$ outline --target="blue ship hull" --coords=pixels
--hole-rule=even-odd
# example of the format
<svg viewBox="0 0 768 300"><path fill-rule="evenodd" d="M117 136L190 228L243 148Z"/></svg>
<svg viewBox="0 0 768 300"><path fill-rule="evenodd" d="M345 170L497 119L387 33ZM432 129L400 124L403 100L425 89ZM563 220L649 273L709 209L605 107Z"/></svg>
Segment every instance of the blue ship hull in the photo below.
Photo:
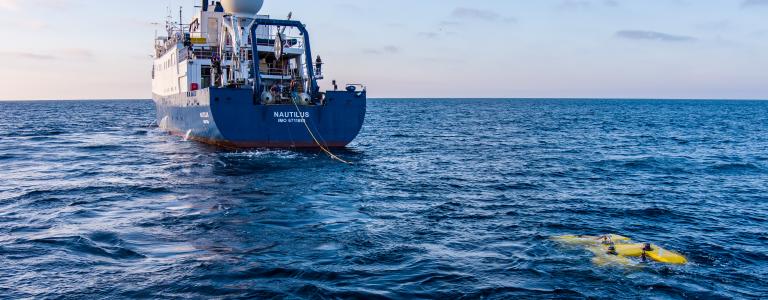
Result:
<svg viewBox="0 0 768 300"><path fill-rule="evenodd" d="M317 148L319 143L326 147L344 147L354 140L361 130L366 115L366 91L328 91L323 104L296 107L292 104L265 105L254 103L253 90L249 88L208 88L202 90L169 96L153 96L157 109L157 122L161 128L175 134L183 136L187 139L229 148Z"/></svg>

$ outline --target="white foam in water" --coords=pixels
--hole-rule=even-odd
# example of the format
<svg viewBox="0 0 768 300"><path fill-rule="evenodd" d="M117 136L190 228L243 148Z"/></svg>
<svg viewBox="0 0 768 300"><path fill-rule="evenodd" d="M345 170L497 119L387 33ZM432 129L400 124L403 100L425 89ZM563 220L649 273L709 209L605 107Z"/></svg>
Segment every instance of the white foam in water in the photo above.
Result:
<svg viewBox="0 0 768 300"><path fill-rule="evenodd" d="M324 251L334 251L342 249L342 246L338 244L334 243L326 243L315 248L315 250Z"/></svg>
<svg viewBox="0 0 768 300"><path fill-rule="evenodd" d="M162 118L162 119L158 125L159 128L163 130L168 130L169 126L168 127L169 118L170 117L166 116Z"/></svg>
<svg viewBox="0 0 768 300"><path fill-rule="evenodd" d="M288 150L248 150L250 151L236 152L222 154L226 157L231 158L249 158L251 159L267 157L273 158L288 159L293 159L302 157L297 152Z"/></svg>
<svg viewBox="0 0 768 300"><path fill-rule="evenodd" d="M182 205L169 207L166 208L167 210L176 211L192 209L193 207L193 206L189 204L184 204L186 205Z"/></svg>
<svg viewBox="0 0 768 300"><path fill-rule="evenodd" d="M225 162L220 159L216 159L216 164L217 162L220 166L224 167L227 167L228 166Z"/></svg>

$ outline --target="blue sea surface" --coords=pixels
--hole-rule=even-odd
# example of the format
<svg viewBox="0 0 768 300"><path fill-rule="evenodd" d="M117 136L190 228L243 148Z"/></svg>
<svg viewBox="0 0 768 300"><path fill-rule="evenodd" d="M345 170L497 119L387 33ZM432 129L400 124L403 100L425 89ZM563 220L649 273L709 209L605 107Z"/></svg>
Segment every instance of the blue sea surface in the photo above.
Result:
<svg viewBox="0 0 768 300"><path fill-rule="evenodd" d="M318 151L267 150L229 151L170 136L154 126L154 103L146 101L0 102L0 298L107 299L132 297L166 299L186 298L439 299L593 298L630 299L764 299L768 297L768 102L744 101L578 100L371 100L366 124L360 136L348 149L335 151L353 165L340 164ZM588 250L556 244L549 237L567 234L600 234L616 233L679 251L691 261L685 266L642 264L631 267L594 265Z"/></svg>

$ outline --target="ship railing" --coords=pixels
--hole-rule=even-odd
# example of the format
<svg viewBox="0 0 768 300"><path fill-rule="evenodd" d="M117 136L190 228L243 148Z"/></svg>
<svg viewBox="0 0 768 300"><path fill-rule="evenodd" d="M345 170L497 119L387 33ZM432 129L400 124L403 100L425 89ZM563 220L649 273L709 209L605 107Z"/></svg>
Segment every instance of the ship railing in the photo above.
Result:
<svg viewBox="0 0 768 300"><path fill-rule="evenodd" d="M216 52L212 47L204 44L195 44L194 42L191 48L191 53L186 53L188 51L180 51L184 53L179 53L179 62L188 59L211 59ZM284 46L287 48L303 48L304 44L303 39L296 37L287 37ZM275 40L273 36L263 35L257 35L257 41L258 45L272 47L275 45ZM162 52L164 53L171 49L175 48L176 41L163 41L165 45L161 46L158 45L158 48L164 48ZM232 47L228 45L225 49L223 60L232 60ZM248 60L252 59L252 54L249 48L244 48ZM204 35L199 33L194 33L190 36L193 38L204 38Z"/></svg>
<svg viewBox="0 0 768 300"><path fill-rule="evenodd" d="M286 36L284 42L284 47L289 48L304 48L304 40L302 37L292 36ZM270 47L275 46L275 40L276 40L274 35L270 35L256 34L256 41L258 46L268 46Z"/></svg>
<svg viewBox="0 0 768 300"><path fill-rule="evenodd" d="M290 76L291 76L291 72L286 68L266 67L265 69L262 65L262 68L260 68L261 73L265 75Z"/></svg>
<svg viewBox="0 0 768 300"><path fill-rule="evenodd" d="M287 75L285 70L277 68L267 68L262 70L262 74L267 75L272 75L283 76Z"/></svg>
<svg viewBox="0 0 768 300"><path fill-rule="evenodd" d="M304 41L302 37L290 36L286 36L284 42L284 47L289 48L304 48ZM257 46L267 46L271 47L275 45L275 36L271 35L257 35ZM206 39L207 42L208 37L199 33L194 33L191 35L191 39ZM224 44L228 47L232 47L232 40L228 36L224 36ZM244 46L246 47L252 45L252 40L250 36Z"/></svg>
<svg viewBox="0 0 768 300"><path fill-rule="evenodd" d="M211 59L213 56L217 51L214 51L213 48L195 48L193 47L191 53L192 51L192 57L195 59Z"/></svg>
<svg viewBox="0 0 768 300"><path fill-rule="evenodd" d="M179 55L181 61L188 59L209 59L213 58L214 54L218 54L218 50L214 50L215 48L204 46L206 47L192 47L191 50L181 52L187 52ZM221 60L233 60L233 55L231 47L227 47ZM253 57L250 49L242 49L245 53L245 60L250 61Z"/></svg>
<svg viewBox="0 0 768 300"><path fill-rule="evenodd" d="M179 51L178 55L177 56L177 62L179 63L184 61L188 59L191 55L190 51Z"/></svg>

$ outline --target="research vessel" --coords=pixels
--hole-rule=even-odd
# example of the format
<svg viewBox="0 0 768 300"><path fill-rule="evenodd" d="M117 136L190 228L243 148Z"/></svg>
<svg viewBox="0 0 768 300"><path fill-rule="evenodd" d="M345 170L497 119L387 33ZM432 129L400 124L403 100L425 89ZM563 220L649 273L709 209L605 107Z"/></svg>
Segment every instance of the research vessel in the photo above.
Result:
<svg viewBox="0 0 768 300"><path fill-rule="evenodd" d="M232 148L330 148L345 147L357 137L364 123L367 97L366 87L359 84L348 84L339 89L335 81L331 90L321 91L318 81L323 79L323 62L319 56L315 59L312 55L309 33L303 23L292 19L276 19L260 14L264 0L202 0L201 5L188 24L182 24L180 11L178 22L167 20L166 35L155 37L152 91L157 110L157 124L162 129L190 140Z"/></svg>

